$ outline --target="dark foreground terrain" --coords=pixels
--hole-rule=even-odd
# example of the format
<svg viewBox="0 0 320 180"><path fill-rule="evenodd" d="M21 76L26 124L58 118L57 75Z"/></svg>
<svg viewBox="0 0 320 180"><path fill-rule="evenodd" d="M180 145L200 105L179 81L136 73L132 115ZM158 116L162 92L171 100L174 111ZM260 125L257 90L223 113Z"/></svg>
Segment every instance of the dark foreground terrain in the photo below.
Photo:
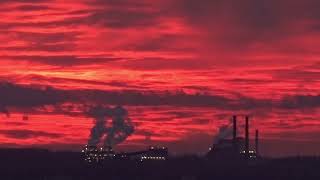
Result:
<svg viewBox="0 0 320 180"><path fill-rule="evenodd" d="M172 158L166 161L148 161L143 162L135 161L121 161L119 160L109 161L99 165L89 165L83 162L80 153L68 152L50 152L45 150L25 149L10 150L6 149L0 149L0 180L12 179L31 180L98 180L102 179L129 180L162 180L166 179L171 180L210 180L214 179L221 180L237 179L258 180L309 180L313 179L320 180L320 158L304 157L262 160L246 162L226 162L222 160L207 160L203 158L191 157Z"/></svg>

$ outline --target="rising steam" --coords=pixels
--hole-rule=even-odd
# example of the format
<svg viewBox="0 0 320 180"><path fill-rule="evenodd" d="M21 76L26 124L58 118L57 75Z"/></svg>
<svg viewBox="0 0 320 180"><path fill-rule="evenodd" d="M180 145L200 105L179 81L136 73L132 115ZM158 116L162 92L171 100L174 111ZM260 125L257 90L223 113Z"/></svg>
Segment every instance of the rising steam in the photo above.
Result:
<svg viewBox="0 0 320 180"><path fill-rule="evenodd" d="M102 106L96 106L89 109L88 114L91 117L95 118L95 123L91 130L90 136L88 142L88 144L92 146L97 146L102 140L105 147L112 147L126 140L127 137L131 135L134 131L134 127L131 121L128 117L128 113L127 110L120 106L113 108L106 107Z"/></svg>
<svg viewBox="0 0 320 180"><path fill-rule="evenodd" d="M227 125L223 126L222 125L219 129L219 131L215 137L214 138L214 144L217 144L219 141L220 140L228 137L232 135L232 127Z"/></svg>
<svg viewBox="0 0 320 180"><path fill-rule="evenodd" d="M214 138L213 143L216 144L222 139L231 137L233 133L233 128L231 120L230 123L228 125L224 125L220 127L219 126L219 130L218 132Z"/></svg>

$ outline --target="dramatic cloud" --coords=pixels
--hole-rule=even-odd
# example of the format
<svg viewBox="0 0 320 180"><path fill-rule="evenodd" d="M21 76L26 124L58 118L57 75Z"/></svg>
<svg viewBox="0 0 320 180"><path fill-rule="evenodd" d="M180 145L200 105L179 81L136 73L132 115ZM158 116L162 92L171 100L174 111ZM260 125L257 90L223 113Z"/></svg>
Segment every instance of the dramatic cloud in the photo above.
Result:
<svg viewBox="0 0 320 180"><path fill-rule="evenodd" d="M62 136L61 134L50 133L41 131L22 130L0 130L0 134L1 134L9 138L18 139L28 139L41 137L54 138L58 138Z"/></svg>
<svg viewBox="0 0 320 180"><path fill-rule="evenodd" d="M5 111L5 107L13 107L30 108L39 107L47 105L62 105L63 103L86 104L88 105L93 104L115 105L119 104L133 106L170 106L193 107L213 107L218 109L233 110L253 110L261 108L270 108L291 109L320 108L320 95L296 95L286 96L278 100L257 99L243 96L240 96L234 99L216 95L196 94L188 94L182 91L174 92L157 92L147 91L143 92L135 91L104 91L91 89L83 90L69 90L55 89L49 86L41 87L34 87L17 85L9 83L1 83L0 90L1 95L0 98L3 111ZM172 112L178 117L186 117L190 115L178 112Z"/></svg>
<svg viewBox="0 0 320 180"><path fill-rule="evenodd" d="M22 1L0 0L0 80L7 83L0 83L0 119L18 125L26 114L30 118L24 127L27 131L60 133L62 137L52 141L40 134L32 136L24 135L29 138L20 138L13 141L8 136L9 132L1 133L0 140L6 144L14 144L21 146L28 144L50 147L69 147L65 142L73 142L78 145L86 143L92 124L84 112L89 108L98 104L113 107L118 105L125 106L132 118L133 122L138 124L135 133L118 146L123 147L142 146L153 143L167 145L179 151L183 151L183 146L193 145L188 138L201 142L193 144L205 149L214 136L233 114L250 114L255 120L255 126L261 129L266 143L279 137L281 142L286 138L287 130L292 130L296 138L308 133L310 141L316 144L319 129L320 63L320 17L318 0L200 0L138 0L40 0ZM300 143L290 140L290 147ZM298 153L294 148L290 148L291 153ZM265 148L269 152L275 153L271 148Z"/></svg>
<svg viewBox="0 0 320 180"><path fill-rule="evenodd" d="M8 83L1 83L0 86L0 95L1 105L5 107L9 106L30 108L40 106L57 104L67 100L67 96L57 90L55 90L49 87L47 87L44 89L40 89L29 87L23 87Z"/></svg>

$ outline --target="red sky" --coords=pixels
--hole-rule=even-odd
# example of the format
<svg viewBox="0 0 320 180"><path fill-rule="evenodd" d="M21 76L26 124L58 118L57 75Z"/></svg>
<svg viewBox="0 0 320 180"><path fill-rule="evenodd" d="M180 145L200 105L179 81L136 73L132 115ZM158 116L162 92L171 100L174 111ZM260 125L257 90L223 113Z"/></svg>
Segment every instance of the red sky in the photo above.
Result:
<svg viewBox="0 0 320 180"><path fill-rule="evenodd" d="M261 150L263 154L275 156L304 154L309 155L320 154L320 49L320 16L318 0L204 0L200 1L190 0L65 0L0 0L0 94L0 109L10 110L10 118L3 113L0 118L0 147L28 147L33 146L54 149L80 149L87 141L93 121L81 111L83 105L89 104L122 105L128 109L130 117L136 125L136 131L128 140L120 145L119 149L140 149L152 144L166 145L175 153L203 152L207 150L220 126L227 124L233 114L250 115L252 120L252 135L256 127L261 131ZM29 120L22 120L23 114L28 114Z"/></svg>

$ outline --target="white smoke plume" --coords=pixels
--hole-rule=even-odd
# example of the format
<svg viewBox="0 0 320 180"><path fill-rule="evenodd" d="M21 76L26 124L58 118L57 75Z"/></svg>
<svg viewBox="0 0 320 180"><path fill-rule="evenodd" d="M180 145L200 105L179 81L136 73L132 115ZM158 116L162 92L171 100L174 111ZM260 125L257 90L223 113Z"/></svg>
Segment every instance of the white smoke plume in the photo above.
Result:
<svg viewBox="0 0 320 180"><path fill-rule="evenodd" d="M233 131L233 129L231 125L223 125L225 126L221 126L219 129L219 132L217 134L214 138L213 142L215 143L213 144L217 144L219 141L219 140L230 137L232 135Z"/></svg>
<svg viewBox="0 0 320 180"><path fill-rule="evenodd" d="M90 136L88 144L92 146L97 146L102 140L104 137L103 144L106 147L112 147L126 140L128 136L130 136L134 131L134 127L131 121L128 117L128 113L127 110L120 106L113 108L106 107L100 106L91 107L87 114L95 119L95 124L91 130Z"/></svg>
<svg viewBox="0 0 320 180"><path fill-rule="evenodd" d="M219 131L218 132L214 138L213 143L216 144L222 139L228 138L232 137L233 133L233 123L232 119L230 119L229 124L225 125L219 127ZM237 132L239 132L239 126L237 126Z"/></svg>

